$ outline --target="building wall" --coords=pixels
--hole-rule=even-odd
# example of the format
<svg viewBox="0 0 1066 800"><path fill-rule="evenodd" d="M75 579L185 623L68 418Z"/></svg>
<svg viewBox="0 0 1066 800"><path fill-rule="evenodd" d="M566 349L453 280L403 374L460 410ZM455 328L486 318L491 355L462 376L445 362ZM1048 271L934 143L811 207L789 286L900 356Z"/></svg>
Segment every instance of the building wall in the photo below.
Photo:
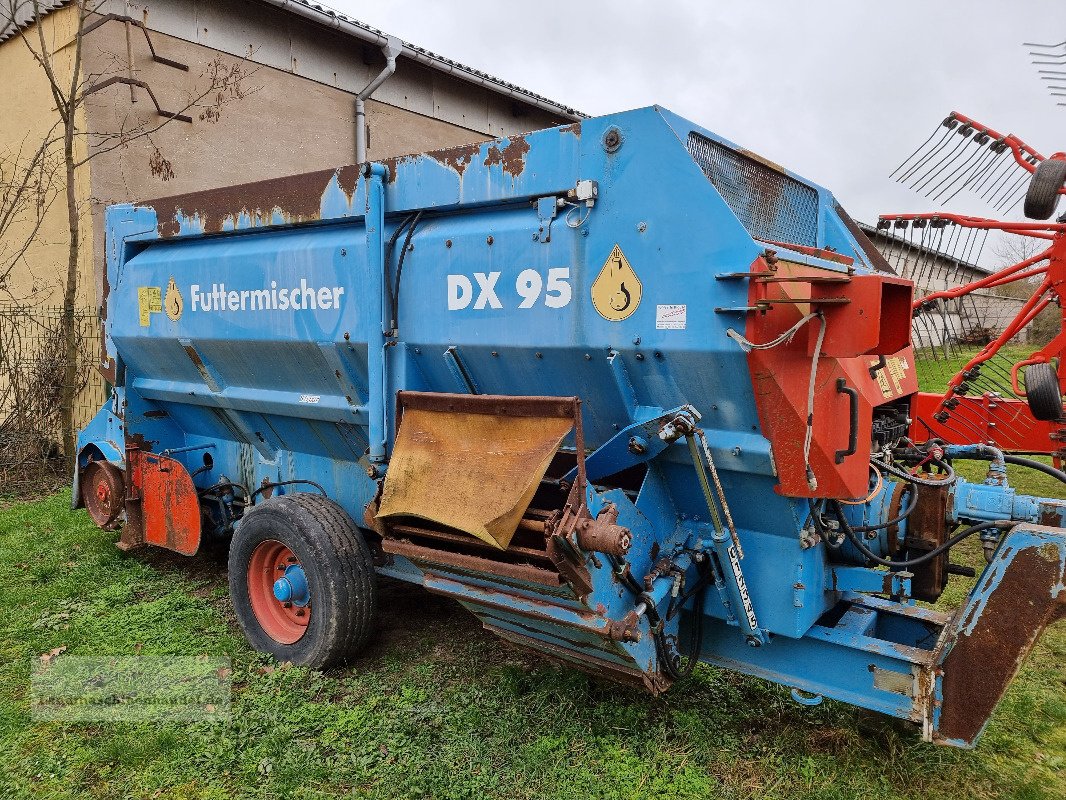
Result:
<svg viewBox="0 0 1066 800"><path fill-rule="evenodd" d="M915 347L934 347L942 345L946 340L981 332L976 329L989 329L998 334L1012 321L1024 303L1024 299L992 289L972 292L957 300L944 302L940 309L919 315L912 324ZM920 251L901 242L876 233L872 238L888 261L900 276L916 282L916 299L934 292L962 286L986 277L989 273L947 258ZM1023 343L1030 341L1029 332L1026 328L1013 341Z"/></svg>
<svg viewBox="0 0 1066 800"><path fill-rule="evenodd" d="M180 112L204 92L212 65L241 66L243 97L226 103L216 116L203 113L212 97L185 111L193 122L163 121L145 89L116 84L89 96L78 116L80 157L93 152L92 160L77 172L77 193L83 210L82 251L77 306L91 316L102 295L104 268L104 210L109 204L197 191L350 164L355 161L354 95L385 67L380 49L252 0L104 0L99 13L128 14L146 23L157 54L189 66L186 72L154 61L143 33L134 26L129 29L132 59L127 62L127 26L117 19L105 23L84 37L83 73L93 84L118 74L147 82L164 110ZM396 72L367 103L368 157L373 160L443 148L569 122L508 95L492 91L401 57ZM0 43L0 152L16 150L22 142L38 142L56 118L47 83L19 36ZM62 184L36 241L0 290L43 307L61 304L69 237ZM68 80L77 20L76 9L70 6L46 15L42 24ZM94 370L86 391L102 398L103 383ZM152 168L156 153L169 162L173 175ZM152 131L149 137L129 137L144 128ZM99 407L96 398L81 407ZM25 31L36 42L34 28Z"/></svg>
<svg viewBox="0 0 1066 800"><path fill-rule="evenodd" d="M18 169L14 162L23 163L50 136L60 135L59 120L46 75L20 37L16 36L0 44L0 154L11 169ZM0 302L30 303L40 306L61 304L69 249L68 218L64 195L65 182L60 171L44 221L29 248L0 285ZM42 29L48 49L55 53L54 68L58 84L69 86L77 21L76 9L68 7L45 16ZM4 242L0 242L0 267L8 266L8 256L20 247L32 230L36 216L24 212L5 232ZM92 230L87 217L80 233L86 243L80 264L81 284L91 287L92 265ZM83 169L76 172L76 193L80 203L87 209L90 189L88 171ZM51 151L56 169L62 170L62 146L58 143ZM35 49L39 49L38 29L31 27L24 33ZM75 143L77 159L85 155L85 141L79 138ZM78 126L84 128L85 115L83 110L77 116ZM89 295L79 293L79 303L86 302Z"/></svg>

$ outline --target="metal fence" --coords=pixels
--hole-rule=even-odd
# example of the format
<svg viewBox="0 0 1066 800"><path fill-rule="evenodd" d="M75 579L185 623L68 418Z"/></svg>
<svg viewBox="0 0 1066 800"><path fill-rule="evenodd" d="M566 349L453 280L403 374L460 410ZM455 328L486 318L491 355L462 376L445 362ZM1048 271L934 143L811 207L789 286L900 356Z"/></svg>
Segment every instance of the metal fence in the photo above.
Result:
<svg viewBox="0 0 1066 800"><path fill-rule="evenodd" d="M69 481L62 448L61 405L65 361L61 330L62 312L59 308L0 304L0 497L31 497L52 491ZM94 366L99 352L99 321L94 309L76 309L74 326L77 346L74 409L74 426L83 426L96 412L105 400L105 386Z"/></svg>

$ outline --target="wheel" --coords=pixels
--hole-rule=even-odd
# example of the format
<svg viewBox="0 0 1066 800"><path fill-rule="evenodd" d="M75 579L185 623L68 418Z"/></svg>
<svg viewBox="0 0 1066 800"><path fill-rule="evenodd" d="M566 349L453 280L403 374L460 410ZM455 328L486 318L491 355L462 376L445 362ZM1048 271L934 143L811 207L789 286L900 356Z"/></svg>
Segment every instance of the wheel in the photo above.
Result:
<svg viewBox="0 0 1066 800"><path fill-rule="evenodd" d="M318 669L340 664L364 645L371 634L376 605L376 578L371 553L354 521L339 505L321 495L296 493L268 499L246 514L233 535L228 562L230 591L236 617L251 646L280 660Z"/></svg>
<svg viewBox="0 0 1066 800"><path fill-rule="evenodd" d="M1055 367L1049 363L1039 363L1026 366L1024 376L1026 396L1031 412L1036 419L1046 421L1057 420L1063 416L1062 396L1059 381Z"/></svg>
<svg viewBox="0 0 1066 800"><path fill-rule="evenodd" d="M1031 179L1024 201L1024 212L1025 216L1032 219L1043 220L1050 218L1055 211L1059 200L1059 191L1066 181L1066 161L1056 160L1046 160L1039 163Z"/></svg>
<svg viewBox="0 0 1066 800"><path fill-rule="evenodd" d="M81 499L93 522L102 529L111 530L117 527L117 520L124 507L124 482L121 471L115 466L107 462L91 462L81 469L79 481Z"/></svg>

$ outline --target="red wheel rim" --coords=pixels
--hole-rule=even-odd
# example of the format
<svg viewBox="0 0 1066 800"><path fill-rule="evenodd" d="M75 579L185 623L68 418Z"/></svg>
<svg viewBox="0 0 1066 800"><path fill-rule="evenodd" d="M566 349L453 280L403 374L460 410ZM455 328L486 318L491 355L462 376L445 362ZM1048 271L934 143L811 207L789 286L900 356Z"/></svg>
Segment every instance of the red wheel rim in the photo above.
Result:
<svg viewBox="0 0 1066 800"><path fill-rule="evenodd" d="M262 629L273 639L282 644L292 644L300 640L306 632L310 618L311 608L310 601L302 607L290 602L284 604L274 596L274 584L290 566L300 566L300 562L290 548L276 540L266 540L257 545L251 556L248 567L248 589L251 608Z"/></svg>
<svg viewBox="0 0 1066 800"><path fill-rule="evenodd" d="M105 529L110 529L122 510L124 490L121 474L114 466L104 463L90 463L85 466L82 473L82 501L94 523Z"/></svg>

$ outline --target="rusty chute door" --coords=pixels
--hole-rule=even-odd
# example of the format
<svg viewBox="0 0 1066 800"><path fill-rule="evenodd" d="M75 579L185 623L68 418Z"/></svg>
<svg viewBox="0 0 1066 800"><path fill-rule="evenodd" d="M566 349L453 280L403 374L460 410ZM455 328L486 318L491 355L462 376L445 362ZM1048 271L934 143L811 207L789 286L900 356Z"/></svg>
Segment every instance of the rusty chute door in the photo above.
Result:
<svg viewBox="0 0 1066 800"><path fill-rule="evenodd" d="M194 555L199 549L201 534L200 506L195 485L183 464L175 459L137 449L127 451L129 487L127 498L127 523L119 546L127 549L145 544L155 545L186 555Z"/></svg>
<svg viewBox="0 0 1066 800"><path fill-rule="evenodd" d="M377 515L377 519L417 518L470 534L495 547L506 549L561 443L579 419L580 409L578 398L533 397L401 392L398 398L398 431Z"/></svg>

